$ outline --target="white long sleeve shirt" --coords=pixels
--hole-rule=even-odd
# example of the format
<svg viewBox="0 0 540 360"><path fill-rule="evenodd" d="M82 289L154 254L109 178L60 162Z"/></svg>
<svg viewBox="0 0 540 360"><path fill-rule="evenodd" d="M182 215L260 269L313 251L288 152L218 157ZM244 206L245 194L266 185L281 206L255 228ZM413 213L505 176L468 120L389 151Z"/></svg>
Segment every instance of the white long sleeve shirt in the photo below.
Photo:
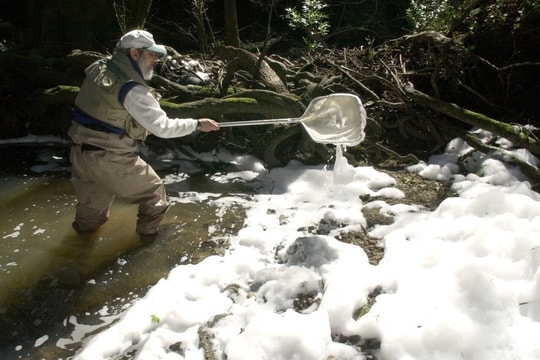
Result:
<svg viewBox="0 0 540 360"><path fill-rule="evenodd" d="M143 85L135 85L132 89L128 91L123 104L128 113L141 125L154 135L163 138L172 138L185 136L195 131L198 123L197 119L189 118L182 119L178 118L169 118L165 112L161 108L159 103L151 93Z"/></svg>

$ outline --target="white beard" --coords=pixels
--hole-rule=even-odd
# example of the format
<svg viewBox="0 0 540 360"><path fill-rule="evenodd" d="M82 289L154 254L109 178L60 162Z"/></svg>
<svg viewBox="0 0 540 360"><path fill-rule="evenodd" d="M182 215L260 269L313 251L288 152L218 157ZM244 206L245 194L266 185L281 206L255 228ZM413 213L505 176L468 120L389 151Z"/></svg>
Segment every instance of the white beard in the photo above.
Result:
<svg viewBox="0 0 540 360"><path fill-rule="evenodd" d="M147 69L147 71L143 71L143 78L146 80L151 80L154 74L154 72L152 68L151 69Z"/></svg>
<svg viewBox="0 0 540 360"><path fill-rule="evenodd" d="M138 64L142 74L144 80L151 80L151 79L153 76L153 67L148 67L144 65L143 59L142 57L138 60Z"/></svg>

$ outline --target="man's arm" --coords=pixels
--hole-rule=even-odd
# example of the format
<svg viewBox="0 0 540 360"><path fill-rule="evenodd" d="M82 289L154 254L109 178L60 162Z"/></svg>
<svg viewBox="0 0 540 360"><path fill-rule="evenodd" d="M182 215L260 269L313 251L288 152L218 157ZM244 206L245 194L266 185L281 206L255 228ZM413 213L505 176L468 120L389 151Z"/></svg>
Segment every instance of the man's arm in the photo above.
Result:
<svg viewBox="0 0 540 360"><path fill-rule="evenodd" d="M136 85L125 95L125 99L123 105L129 113L138 123L149 131L154 135L163 138L172 138L185 136L197 130L198 120L191 118L179 119L181 118L169 118L165 112L161 108L159 103L151 93L143 85Z"/></svg>

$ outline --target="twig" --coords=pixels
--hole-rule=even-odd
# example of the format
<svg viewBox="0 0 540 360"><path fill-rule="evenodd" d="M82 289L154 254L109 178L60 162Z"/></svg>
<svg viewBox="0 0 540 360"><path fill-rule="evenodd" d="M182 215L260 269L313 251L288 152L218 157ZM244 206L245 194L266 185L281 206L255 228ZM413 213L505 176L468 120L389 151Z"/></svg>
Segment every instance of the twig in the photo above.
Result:
<svg viewBox="0 0 540 360"><path fill-rule="evenodd" d="M397 160L401 163L408 163L413 162L418 163L419 159L413 154L408 154L404 156L403 156L379 143L374 143L375 147L381 150L388 155Z"/></svg>
<svg viewBox="0 0 540 360"><path fill-rule="evenodd" d="M367 92L371 94L371 95L378 100L381 98L361 82L352 76L349 72L344 70L344 68L336 64L329 60L328 61L329 63L341 72L351 80ZM346 69L349 70L351 69Z"/></svg>

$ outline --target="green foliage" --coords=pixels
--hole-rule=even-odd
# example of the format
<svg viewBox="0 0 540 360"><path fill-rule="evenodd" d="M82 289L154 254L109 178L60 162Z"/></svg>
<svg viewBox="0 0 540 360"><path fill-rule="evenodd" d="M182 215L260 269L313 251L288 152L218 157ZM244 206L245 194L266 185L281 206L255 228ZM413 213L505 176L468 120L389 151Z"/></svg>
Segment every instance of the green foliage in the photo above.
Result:
<svg viewBox="0 0 540 360"><path fill-rule="evenodd" d="M499 0L465 0L461 1L449 0L411 0L410 6L407 10L407 14L416 31L424 31L433 30L450 35L455 32L474 34L489 31L494 28L507 27L512 31L519 28L523 19L534 12L540 11L540 0L521 0L517 1Z"/></svg>
<svg viewBox="0 0 540 360"><path fill-rule="evenodd" d="M536 0L523 0L511 2L507 0L497 0L491 5L482 10L484 10L486 16L484 18L487 23L492 26L506 25L510 25L512 30L517 30L521 25L524 18L533 13L540 11L540 1Z"/></svg>
<svg viewBox="0 0 540 360"><path fill-rule="evenodd" d="M149 317L151 317L151 321L154 323L158 324L160 322L160 318L157 316L153 314Z"/></svg>
<svg viewBox="0 0 540 360"><path fill-rule="evenodd" d="M328 15L324 13L324 9L328 7L323 0L303 0L302 10L300 11L295 8L286 8L286 17L289 22L290 27L304 31L307 35L303 39L304 42L308 47L310 51L314 51L321 47L322 47L322 38L328 34L330 26L328 22Z"/></svg>
<svg viewBox="0 0 540 360"><path fill-rule="evenodd" d="M407 12L407 14L414 26L416 31L434 30L446 33L449 29L454 12L448 0L411 0L411 4Z"/></svg>

